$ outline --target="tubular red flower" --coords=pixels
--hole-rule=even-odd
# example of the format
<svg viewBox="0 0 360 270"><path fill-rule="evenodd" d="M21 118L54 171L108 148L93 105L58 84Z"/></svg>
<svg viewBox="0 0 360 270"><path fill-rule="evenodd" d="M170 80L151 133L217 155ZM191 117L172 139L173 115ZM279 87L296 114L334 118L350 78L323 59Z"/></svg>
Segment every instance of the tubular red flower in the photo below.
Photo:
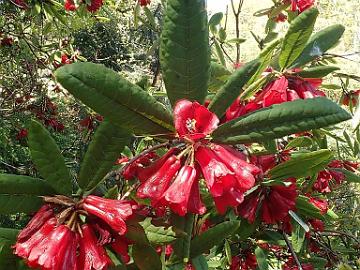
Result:
<svg viewBox="0 0 360 270"><path fill-rule="evenodd" d="M229 189L220 196L215 196L213 197L215 205L217 209L217 210L220 214L224 214L226 211L228 207L236 207L243 202L244 198L244 193L234 188Z"/></svg>
<svg viewBox="0 0 360 270"><path fill-rule="evenodd" d="M33 247L28 257L28 265L31 267L40 267L43 269L76 269L76 254L77 244L76 237L75 233L71 231L68 227L64 225L60 225L51 231L48 236L42 239L37 245Z"/></svg>
<svg viewBox="0 0 360 270"><path fill-rule="evenodd" d="M44 239L47 238L50 233L54 230L57 223L57 221L55 217L48 219L40 228L35 231L30 230L24 234L20 236L19 234L18 239L18 240L14 247L15 248L14 253L19 256L25 259L27 259L32 249ZM26 240L25 235L26 237L31 236ZM29 234L31 231L31 235Z"/></svg>
<svg viewBox="0 0 360 270"><path fill-rule="evenodd" d="M75 11L76 9L76 7L73 0L65 0L64 5L65 10L70 11Z"/></svg>
<svg viewBox="0 0 360 270"><path fill-rule="evenodd" d="M215 144L211 144L211 148L227 167L234 171L238 181L237 183L239 189L245 192L246 191L253 187L255 183L255 179L254 175L260 174L260 169L244 160L244 156L239 152L232 148L228 146L223 146Z"/></svg>
<svg viewBox="0 0 360 270"><path fill-rule="evenodd" d="M150 166L142 168L140 166L136 173L136 176L142 183L158 171L170 157L177 153L178 149L176 148L170 148L165 155L153 162Z"/></svg>
<svg viewBox="0 0 360 270"><path fill-rule="evenodd" d="M89 5L87 5L87 9L88 11L93 13L99 10L103 4L103 0L91 0L91 4Z"/></svg>
<svg viewBox="0 0 360 270"><path fill-rule="evenodd" d="M189 198L191 194L191 190L194 182L197 178L197 173L196 169L192 166L184 165L180 170L175 179L171 185L163 195L165 202L174 212L181 216L187 215L188 210L188 204Z"/></svg>
<svg viewBox="0 0 360 270"><path fill-rule="evenodd" d="M288 80L283 76L278 79L270 83L264 90L264 95L262 98L263 102L263 106L266 107L276 104L282 103L287 101L287 96ZM257 99L261 97L260 95Z"/></svg>
<svg viewBox="0 0 360 270"><path fill-rule="evenodd" d="M176 130L178 134L181 138L187 138L191 140L198 140L204 138L217 128L219 121L216 115L208 110L205 106L201 105L197 102L193 102L186 100L181 100L176 103L174 110L174 123Z"/></svg>
<svg viewBox="0 0 360 270"><path fill-rule="evenodd" d="M44 225L50 218L54 217L54 214L53 209L50 205L46 204L47 205L43 205L33 217L23 230L21 231L17 237L17 241L22 241L29 238L30 237Z"/></svg>
<svg viewBox="0 0 360 270"><path fill-rule="evenodd" d="M111 243L111 246L114 251L121 256L122 261L126 264L130 261L130 257L128 253L129 244L131 244L131 242L126 238L122 236L117 236L114 241L114 242Z"/></svg>
<svg viewBox="0 0 360 270"><path fill-rule="evenodd" d="M324 222L318 219L312 219L310 220L309 221L309 222L315 231L320 231L320 232L324 231Z"/></svg>
<svg viewBox="0 0 360 270"><path fill-rule="evenodd" d="M180 168L181 164L180 160L175 156L171 156L171 157L167 159L161 168L147 180L140 185L137 191L137 196L140 198L149 198L152 200L152 204L155 205L162 197L165 192L169 186L171 181Z"/></svg>
<svg viewBox="0 0 360 270"><path fill-rule="evenodd" d="M195 180L193 184L190 192L190 196L188 202L188 212L201 215L205 213L206 212L206 208L202 201L201 200L199 189L199 185L198 180Z"/></svg>
<svg viewBox="0 0 360 270"><path fill-rule="evenodd" d="M276 166L277 162L277 158L276 155L270 154L269 155L255 156L251 156L250 161L251 159L251 163L255 164L257 167L261 168L263 174L265 174L271 169Z"/></svg>
<svg viewBox="0 0 360 270"><path fill-rule="evenodd" d="M319 209L322 214L326 214L328 210L328 202L326 200L312 197L311 196L309 200L311 204L312 204Z"/></svg>
<svg viewBox="0 0 360 270"><path fill-rule="evenodd" d="M81 227L83 236L79 239L79 255L77 261L78 269L87 270L105 270L112 263L105 250L101 245L98 245L97 240L95 234L89 225L86 224Z"/></svg>
<svg viewBox="0 0 360 270"><path fill-rule="evenodd" d="M91 195L85 198L83 202L83 207L88 213L97 217L101 219L110 226L110 227L121 235L126 233L127 228L125 222L133 213L132 203L129 201L119 200L115 200L107 199Z"/></svg>
<svg viewBox="0 0 360 270"><path fill-rule="evenodd" d="M149 166L151 163L153 159L157 157L157 154L154 152L150 152L140 157L127 166L122 173L122 175L126 180L130 180L138 176L139 172L146 166Z"/></svg>
<svg viewBox="0 0 360 270"><path fill-rule="evenodd" d="M237 185L237 179L235 174L233 170L229 169L215 153L213 150L205 146L199 146L195 152L195 156L196 160L200 166L208 188L211 193L214 197L218 197L223 196L223 194L231 189Z"/></svg>
<svg viewBox="0 0 360 270"><path fill-rule="evenodd" d="M257 190L250 194L251 195L246 196L244 202L237 207L237 213L241 216L249 221L249 223L253 223L256 219L256 215L260 200L260 190Z"/></svg>
<svg viewBox="0 0 360 270"><path fill-rule="evenodd" d="M283 221L288 215L289 210L295 210L295 206L297 194L295 182L294 180L293 182L289 187L277 185L279 186L271 186L269 193L265 197L262 203L262 207L261 211L262 215L262 220L269 224L274 224L279 221Z"/></svg>

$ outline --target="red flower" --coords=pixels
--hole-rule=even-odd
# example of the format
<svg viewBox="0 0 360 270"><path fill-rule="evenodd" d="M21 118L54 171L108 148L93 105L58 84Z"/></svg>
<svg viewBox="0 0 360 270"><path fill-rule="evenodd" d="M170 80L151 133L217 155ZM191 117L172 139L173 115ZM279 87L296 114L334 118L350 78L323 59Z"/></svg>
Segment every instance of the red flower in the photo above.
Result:
<svg viewBox="0 0 360 270"><path fill-rule="evenodd" d="M116 200L107 199L91 195L86 197L83 201L83 207L88 213L97 217L101 219L110 226L110 227L121 235L126 233L127 228L125 222L125 220L129 218L133 213L132 203L128 201Z"/></svg>
<svg viewBox="0 0 360 270"><path fill-rule="evenodd" d="M144 155L143 155L124 168L122 175L126 180L130 180L134 178L134 177L138 177L139 172L144 168L142 167L148 166L151 164L152 160L153 159L157 157L157 154L154 152L150 152Z"/></svg>
<svg viewBox="0 0 360 270"><path fill-rule="evenodd" d="M151 3L151 0L138 0L139 5L142 6L146 6Z"/></svg>
<svg viewBox="0 0 360 270"><path fill-rule="evenodd" d="M196 160L200 166L208 188L214 199L215 205L220 213L224 213L228 206L235 207L241 203L244 198L243 193L249 189L254 185L255 181L254 175L259 174L259 169L243 160L241 155L231 148L229 147L212 144L208 147L204 146L200 146L196 149L195 154Z"/></svg>
<svg viewBox="0 0 360 270"><path fill-rule="evenodd" d="M250 102L246 104L243 102L241 102L240 98L237 98L230 106L226 111L225 116L224 122L227 122L234 119L246 114L257 110L263 107L260 104L254 102Z"/></svg>
<svg viewBox="0 0 360 270"><path fill-rule="evenodd" d="M309 221L309 222L315 231L320 231L320 232L324 231L324 222L318 219L312 219L310 220Z"/></svg>
<svg viewBox="0 0 360 270"><path fill-rule="evenodd" d="M171 181L180 168L181 164L180 160L175 156L170 156L164 163L161 167L156 173L152 175L144 182L140 185L137 191L137 196L140 198L150 198L153 205L156 205L163 196L165 192L169 186Z"/></svg>
<svg viewBox="0 0 360 270"><path fill-rule="evenodd" d="M65 65L66 64L71 64L73 62L69 57L67 54L62 54L61 57L61 64Z"/></svg>
<svg viewBox="0 0 360 270"><path fill-rule="evenodd" d="M176 130L180 138L185 138L191 140L198 140L204 138L217 128L219 120L215 114L209 111L206 107L201 105L197 102L191 102L187 100L181 100L176 103L174 110L174 122Z"/></svg>
<svg viewBox="0 0 360 270"><path fill-rule="evenodd" d="M75 233L70 230L66 225L60 225L54 228L50 233L31 249L31 251L27 259L27 262L30 267L39 267L42 269L76 269L76 259L77 239Z"/></svg>
<svg viewBox="0 0 360 270"><path fill-rule="evenodd" d="M54 217L54 215L53 208L49 205L43 205L33 217L23 230L22 229L18 236L17 240L21 242L21 241L29 238L30 237L44 225L50 218Z"/></svg>
<svg viewBox="0 0 360 270"><path fill-rule="evenodd" d="M232 262L230 266L230 270L254 270L257 268L257 264L256 257L253 253L247 252L243 255L239 255L232 257Z"/></svg>
<svg viewBox="0 0 360 270"><path fill-rule="evenodd" d="M287 220L289 210L295 210L296 199L297 195L296 187L294 179L288 179L288 181L294 182L289 186L285 186L279 185L268 187L259 188L245 198L244 202L236 209L239 215L245 218L251 223L255 221L257 211L258 211L263 221L268 224L275 224L278 222Z"/></svg>
<svg viewBox="0 0 360 270"><path fill-rule="evenodd" d="M291 11L296 12L294 11L299 11L297 12L301 13L307 9L311 8L314 5L315 1L316 0L291 0ZM285 0L284 2L290 2L289 0Z"/></svg>
<svg viewBox="0 0 360 270"><path fill-rule="evenodd" d="M13 3L20 8L25 9L29 8L28 7L28 6L24 0L15 0L11 2Z"/></svg>
<svg viewBox="0 0 360 270"><path fill-rule="evenodd" d="M316 207L319 209L322 214L326 214L328 210L328 205L327 201L322 199L310 197L309 201Z"/></svg>
<svg viewBox="0 0 360 270"><path fill-rule="evenodd" d="M55 217L49 219L44 223L42 224L40 228L36 228L42 223L42 219L37 225L33 220L28 224L32 223L32 225L26 227L24 232L20 232L17 242L14 247L15 250L14 253L22 258L27 259L30 254L31 250L39 244L43 239L47 239L48 235L54 230L57 223L57 221Z"/></svg>
<svg viewBox="0 0 360 270"><path fill-rule="evenodd" d="M103 0L91 0L91 4L89 5L87 5L87 10L90 12L95 12L99 10L103 4Z"/></svg>
<svg viewBox="0 0 360 270"><path fill-rule="evenodd" d="M166 204L176 213L181 216L187 215L188 210L188 204L191 193L192 186L195 184L198 185L197 181L198 174L196 170L193 166L185 165L180 170L175 179L171 185L166 191L163 196ZM202 215L203 213L197 213Z"/></svg>
<svg viewBox="0 0 360 270"><path fill-rule="evenodd" d="M94 129L93 120L91 116L88 116L86 117L79 122L80 126L84 127L89 130L93 130Z"/></svg>
<svg viewBox="0 0 360 270"><path fill-rule="evenodd" d="M250 157L251 162L260 168L261 168L263 174L265 174L271 169L277 165L277 159L276 155L270 154L269 155L255 156L256 155Z"/></svg>
<svg viewBox="0 0 360 270"><path fill-rule="evenodd" d="M280 12L277 16L277 17L274 18L275 22L279 22L277 23L281 22L285 22L287 20L287 16L285 14L281 13Z"/></svg>
<svg viewBox="0 0 360 270"><path fill-rule="evenodd" d="M65 10L70 11L75 11L76 9L76 8L75 4L73 0L65 0L64 5Z"/></svg>
<svg viewBox="0 0 360 270"><path fill-rule="evenodd" d="M99 245L95 234L89 225L86 224L81 227L83 236L79 239L79 254L77 262L78 269L87 270L98 270L107 269L108 265L112 263L105 250L101 245ZM71 268L65 268L68 269L73 269Z"/></svg>
<svg viewBox="0 0 360 270"><path fill-rule="evenodd" d="M290 257L287 262L283 265L282 269L285 270L299 270L298 266L296 265L295 260L293 257ZM305 263L307 264L301 264L303 270L314 270L314 267L309 263Z"/></svg>
<svg viewBox="0 0 360 270"><path fill-rule="evenodd" d="M111 246L114 251L121 256L122 261L126 264L129 263L130 259L130 257L128 253L128 250L130 242L128 239L122 236L117 236L114 241L114 242L111 243Z"/></svg>
<svg viewBox="0 0 360 270"><path fill-rule="evenodd" d="M12 37L6 37L2 39L1 40L0 45L2 46L6 46L11 47L13 45L14 41Z"/></svg>
<svg viewBox="0 0 360 270"><path fill-rule="evenodd" d="M16 136L17 141L18 140L21 140L27 137L28 135L28 130L26 128L22 128L24 129L19 130Z"/></svg>

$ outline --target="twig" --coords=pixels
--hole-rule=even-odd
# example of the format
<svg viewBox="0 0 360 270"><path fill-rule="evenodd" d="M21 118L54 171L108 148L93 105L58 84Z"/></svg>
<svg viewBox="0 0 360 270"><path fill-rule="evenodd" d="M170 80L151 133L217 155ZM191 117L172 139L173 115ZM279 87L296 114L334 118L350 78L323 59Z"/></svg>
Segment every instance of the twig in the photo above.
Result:
<svg viewBox="0 0 360 270"><path fill-rule="evenodd" d="M299 270L303 270L303 269L299 260L288 238L287 237L286 233L283 231L282 233L285 241L295 261L297 265Z"/></svg>

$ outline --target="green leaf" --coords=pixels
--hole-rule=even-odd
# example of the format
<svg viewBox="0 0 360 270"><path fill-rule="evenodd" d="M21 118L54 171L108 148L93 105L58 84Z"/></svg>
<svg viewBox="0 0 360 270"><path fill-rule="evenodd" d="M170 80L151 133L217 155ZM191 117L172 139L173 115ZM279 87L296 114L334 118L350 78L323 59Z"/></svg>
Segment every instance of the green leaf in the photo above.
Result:
<svg viewBox="0 0 360 270"><path fill-rule="evenodd" d="M16 238L19 232L19 230L7 228L0 228L0 237L1 239L5 239L11 242L15 242L16 240Z"/></svg>
<svg viewBox="0 0 360 270"><path fill-rule="evenodd" d="M308 63L322 55L328 50L335 46L339 40L342 36L345 30L345 27L339 24L335 25L332 25L318 32L312 36L304 49L299 57L293 63L290 68L300 67Z"/></svg>
<svg viewBox="0 0 360 270"><path fill-rule="evenodd" d="M130 143L131 135L128 131L118 127L108 121L104 121L97 129L86 153L80 169L78 183L81 188L87 191L89 191L96 187L106 175L112 167L122 151L123 151L124 147Z"/></svg>
<svg viewBox="0 0 360 270"><path fill-rule="evenodd" d="M284 136L300 132L332 125L350 119L351 115L335 103L324 97L311 99L299 100L284 103L259 110L255 112L233 120L226 123L218 127L212 134L214 141L227 144L232 144L254 142L259 142L275 138L280 138Z"/></svg>
<svg viewBox="0 0 360 270"><path fill-rule="evenodd" d="M171 222L174 226L174 230L183 232L184 237L180 238L177 239L172 245L174 251L171 257L170 256L170 261L175 262L183 261L184 262L189 260L190 256L190 246L192 235L193 228L194 224L194 215L192 214L187 214L184 219L184 217L181 217L177 215L173 214L171 217Z"/></svg>
<svg viewBox="0 0 360 270"><path fill-rule="evenodd" d="M202 254L216 245L222 242L225 238L229 236L233 233L238 229L240 225L239 221L233 220L235 221L226 221L215 226L209 229L193 239L191 242L191 248L190 255L192 259Z"/></svg>
<svg viewBox="0 0 360 270"><path fill-rule="evenodd" d="M70 195L72 192L72 178L68 168L67 168L63 157L56 143L46 128L42 125L36 121L32 121L29 131L28 139L28 143L33 161L36 167L40 174L54 190L58 193L66 195Z"/></svg>
<svg viewBox="0 0 360 270"><path fill-rule="evenodd" d="M211 73L209 85L209 91L215 92L221 88L225 83L231 73L222 65L217 63L217 62L212 61L211 63L211 67L210 72Z"/></svg>
<svg viewBox="0 0 360 270"><path fill-rule="evenodd" d="M306 232L305 231L299 224L295 223L292 223L293 227L291 239L292 245L294 249L295 252L299 253L301 250L303 246L305 240L305 236Z"/></svg>
<svg viewBox="0 0 360 270"><path fill-rule="evenodd" d="M155 249L150 246L134 244L132 249L132 253L135 263L140 270L162 270L161 261L159 256L155 250Z"/></svg>
<svg viewBox="0 0 360 270"><path fill-rule="evenodd" d="M287 145L285 149L289 149L301 147L308 147L312 146L313 142L311 138L307 137L298 137L293 139L287 144Z"/></svg>
<svg viewBox="0 0 360 270"><path fill-rule="evenodd" d="M43 202L43 201L40 197L32 195L18 194L0 194L0 214L4 214L27 213L31 213L39 209Z"/></svg>
<svg viewBox="0 0 360 270"><path fill-rule="evenodd" d="M217 56L218 59L222 66L226 67L226 62L224 53L219 42L215 39L214 41L215 49Z"/></svg>
<svg viewBox="0 0 360 270"><path fill-rule="evenodd" d="M282 47L279 58L279 64L282 69L289 67L294 61L301 54L305 47L307 42L309 39L313 30L315 22L319 12L316 8L312 8L305 11L298 16L292 21L287 33L284 38Z"/></svg>
<svg viewBox="0 0 360 270"><path fill-rule="evenodd" d="M315 206L311 203L310 202L308 197L301 195L299 195L296 200L296 208L298 213L305 216L309 218L314 218L324 220L324 216L321 213L320 209Z"/></svg>
<svg viewBox="0 0 360 270"><path fill-rule="evenodd" d="M268 270L269 268L269 266L267 260L267 253L262 248L258 247L255 250L255 254L259 270Z"/></svg>
<svg viewBox="0 0 360 270"><path fill-rule="evenodd" d="M220 24L222 19L223 19L223 13L221 12L217 12L219 13L214 13L216 14L212 15L209 21L209 25L215 25L213 26Z"/></svg>
<svg viewBox="0 0 360 270"><path fill-rule="evenodd" d="M261 63L257 71L252 77L249 81L248 84L249 85L253 84L262 74L266 68L270 65L271 61L273 58L274 53L276 49L282 41L282 39L277 39L271 43L266 47L262 50L259 56L259 59ZM242 98L245 99L247 98Z"/></svg>
<svg viewBox="0 0 360 270"><path fill-rule="evenodd" d="M160 56L161 66L167 93L170 100L173 105L180 99L196 100L203 103L207 94L208 84L210 73L210 59L209 36L207 22L207 13L205 7L205 0L168 0L161 39Z"/></svg>
<svg viewBox="0 0 360 270"><path fill-rule="evenodd" d="M333 66L315 66L317 67L312 67L305 70L300 71L294 74L299 76L303 78L322 78L335 71L340 69L340 68Z"/></svg>
<svg viewBox="0 0 360 270"><path fill-rule="evenodd" d="M332 170L343 173L345 175L345 179L347 182L354 183L360 183L360 177L359 175L345 169L330 169Z"/></svg>
<svg viewBox="0 0 360 270"><path fill-rule="evenodd" d="M66 65L56 70L55 75L58 82L73 95L87 105L114 123L137 134L149 134L168 133L173 130L172 117L168 110L140 87L131 83L112 70L105 67L106 66L90 63L78 63Z"/></svg>
<svg viewBox="0 0 360 270"><path fill-rule="evenodd" d="M276 166L269 171L270 179L286 179L291 177L300 178L310 176L315 174L320 171L324 169L332 158L333 157L332 152L326 149L315 151L314 152L304 153L297 155L291 158L291 159Z"/></svg>
<svg viewBox="0 0 360 270"><path fill-rule="evenodd" d="M144 229L146 235L150 243L154 245L161 245L168 244L176 240L177 238L176 234L172 229L172 227L167 228L154 226L151 222L151 218L147 218L142 222L140 222L140 224Z"/></svg>
<svg viewBox="0 0 360 270"><path fill-rule="evenodd" d="M259 68L260 64L258 60L255 60L248 63L239 69L234 72L229 78L225 85L219 90L211 102L209 106L209 110L213 111L220 119L226 110L241 93L242 92L242 88L254 74L257 70Z"/></svg>
<svg viewBox="0 0 360 270"><path fill-rule="evenodd" d="M195 268L197 270L207 270L209 269L208 264L206 258L202 255L198 256L197 257L192 259L192 264Z"/></svg>

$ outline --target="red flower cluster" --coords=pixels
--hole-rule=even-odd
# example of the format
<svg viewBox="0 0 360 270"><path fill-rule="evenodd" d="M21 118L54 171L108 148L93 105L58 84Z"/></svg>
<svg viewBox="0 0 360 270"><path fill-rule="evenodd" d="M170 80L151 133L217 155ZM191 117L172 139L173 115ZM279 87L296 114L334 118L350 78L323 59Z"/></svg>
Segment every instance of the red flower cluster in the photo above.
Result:
<svg viewBox="0 0 360 270"><path fill-rule="evenodd" d="M101 8L103 4L103 0L91 0L90 4L88 4L86 5L86 9L90 12L96 12ZM75 11L77 8L75 4L74 0L65 0L64 5L65 10L70 11ZM84 2L85 4L85 1L81 1Z"/></svg>
<svg viewBox="0 0 360 270"><path fill-rule="evenodd" d="M105 270L112 263L106 252L103 245L110 244L113 250L120 253L125 262L129 262L129 257L127 253L127 249L129 242L122 236L126 231L126 226L125 222L133 213L133 204L128 201L111 200L93 196L89 196L77 204L70 199L63 196L57 196L53 198L44 199L54 203L42 206L25 228L19 233L14 249L15 254L25 259L29 267L50 270L60 269ZM81 225L82 221L80 215L87 216L87 222Z"/></svg>
<svg viewBox="0 0 360 270"><path fill-rule="evenodd" d="M290 257L287 262L283 265L282 269L285 270L299 270L299 267L296 265L295 260L293 257ZM305 264L301 264L302 269L305 270L314 270L314 266L309 263L303 263Z"/></svg>
<svg viewBox="0 0 360 270"><path fill-rule="evenodd" d="M281 76L281 77L267 84L262 91L258 92L254 99L247 103L241 103L239 98L230 106L226 112L225 121L229 121L233 119L254 111L264 107L268 107L272 105L292 101L299 99L304 99L317 97L326 95L321 91L316 88L322 83L322 79L305 79L298 77L289 77Z"/></svg>
<svg viewBox="0 0 360 270"><path fill-rule="evenodd" d="M103 121L103 117L100 115L98 114L94 116L90 115L84 118L79 122L80 126L85 128L90 131L95 129L96 125Z"/></svg>
<svg viewBox="0 0 360 270"><path fill-rule="evenodd" d="M245 254L243 254L232 257L232 262L230 266L230 270L254 270L257 268L257 264L256 257L253 253L249 252L245 252Z"/></svg>
<svg viewBox="0 0 360 270"><path fill-rule="evenodd" d="M346 106L350 106L351 105L353 107L357 106L359 98L360 92L360 90L357 90L349 92L343 94L341 101L341 105L342 104Z"/></svg>
<svg viewBox="0 0 360 270"><path fill-rule="evenodd" d="M16 136L16 139L20 141L21 140L27 137L28 135L28 130L25 128L23 128L19 130Z"/></svg>
<svg viewBox="0 0 360 270"><path fill-rule="evenodd" d="M316 0L284 0L284 3L290 3L291 1L291 11L296 12L294 11L299 11L297 12L301 13L306 10L310 8L314 5L315 1Z"/></svg>
<svg viewBox="0 0 360 270"><path fill-rule="evenodd" d="M243 201L245 192L255 184L255 176L261 172L257 167L246 162L245 156L231 147L213 144L209 142L209 136L217 127L219 119L205 107L196 102L181 100L176 105L174 109L174 122L178 137L185 146L172 148L163 156L157 159L155 154L151 152L135 160L124 169L123 175L127 180L137 176L141 183L137 191L137 197L142 198L149 198L153 207L169 207L176 213L182 216L189 212L200 214L205 213L205 207L201 201L199 189L199 175L203 175L206 185L214 199L215 205L220 213L224 213L228 207L236 207Z"/></svg>
<svg viewBox="0 0 360 270"><path fill-rule="evenodd" d="M286 186L277 185L268 187L260 187L245 198L244 202L236 209L239 215L245 218L252 224L255 220L258 213L263 221L268 224L276 224L279 222L288 222L289 213L288 215L289 210L295 210L295 207L297 195L297 191L295 181L295 179L287 179L292 185Z"/></svg>
<svg viewBox="0 0 360 270"><path fill-rule="evenodd" d="M335 169L345 169L349 171L354 172L359 166L359 164L354 162L337 160L333 160L328 166L327 169L323 170L324 171L319 172L318 176L313 186L313 189L321 193L327 193L331 192L331 185L335 186L340 184L344 181L345 177L345 176L342 172L334 170Z"/></svg>
<svg viewBox="0 0 360 270"><path fill-rule="evenodd" d="M151 0L138 0L139 5L142 6L146 6L150 4L151 2Z"/></svg>

